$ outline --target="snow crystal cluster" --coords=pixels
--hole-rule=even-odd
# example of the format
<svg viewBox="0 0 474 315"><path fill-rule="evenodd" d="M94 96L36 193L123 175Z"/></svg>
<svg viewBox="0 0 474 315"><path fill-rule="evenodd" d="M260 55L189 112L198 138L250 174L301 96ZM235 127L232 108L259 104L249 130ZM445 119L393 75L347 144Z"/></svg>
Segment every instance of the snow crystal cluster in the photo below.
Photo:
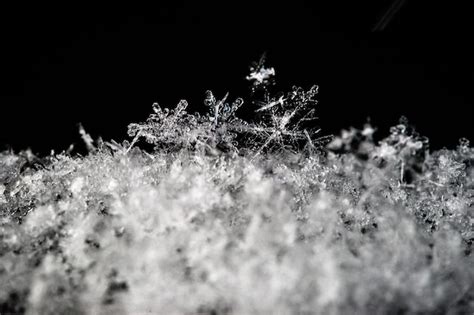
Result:
<svg viewBox="0 0 474 315"><path fill-rule="evenodd" d="M320 137L312 122L318 87L305 90L296 87L287 93L272 95L266 83L275 70L259 65L249 77L258 100L249 103L262 116L248 123L237 116L244 100L217 99L210 91L206 93L205 104L209 110L205 115L187 113L187 102L181 101L174 110L153 105L153 113L145 122L129 125L130 143L95 141L80 128L90 152L85 156L63 153L40 158L28 151L0 153L0 314L472 314L474 310L474 255L472 251L474 236L474 150L464 138L455 150L430 151L427 139L420 136L404 121L392 128L388 137L378 142L373 140L374 128L350 129L331 139ZM143 140L155 149L140 149Z"/></svg>

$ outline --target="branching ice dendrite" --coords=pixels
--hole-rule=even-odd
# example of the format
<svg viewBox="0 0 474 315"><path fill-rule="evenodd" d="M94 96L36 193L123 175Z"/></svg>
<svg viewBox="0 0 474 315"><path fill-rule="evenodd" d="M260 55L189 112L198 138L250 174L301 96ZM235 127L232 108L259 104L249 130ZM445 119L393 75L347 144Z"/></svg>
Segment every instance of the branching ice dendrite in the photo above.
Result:
<svg viewBox="0 0 474 315"><path fill-rule="evenodd" d="M314 86L308 91L295 87L287 94L280 93L273 97L267 91L264 96L266 102L258 101L256 102L264 105L255 111L262 114L261 119L253 122L247 122L237 116L237 112L244 103L243 98L238 98L231 103L227 101L229 94L218 100L210 90L206 92L204 103L209 111L205 115L191 114L186 113L187 102L182 100L174 110L163 109L156 103L153 107L154 112L145 123L129 125L129 135L134 137L127 151L141 138L161 149L204 148L214 151L218 148L237 152L239 146L236 141L246 141L250 148L256 149L254 156L258 156L262 151L273 150L275 144L278 151L296 147L299 142L309 140L313 146L318 139L310 139L320 131L307 123L316 120L314 106L318 103L315 98L318 92L318 87ZM274 75L274 68L265 68L264 63L264 57L254 66L249 80L256 80L257 84L267 84L267 79Z"/></svg>

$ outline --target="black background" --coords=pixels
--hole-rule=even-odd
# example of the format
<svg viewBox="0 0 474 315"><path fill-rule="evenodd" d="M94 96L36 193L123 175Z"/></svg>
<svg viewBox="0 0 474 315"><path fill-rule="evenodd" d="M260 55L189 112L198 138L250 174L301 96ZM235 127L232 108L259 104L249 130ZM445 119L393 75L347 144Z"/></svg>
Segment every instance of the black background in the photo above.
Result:
<svg viewBox="0 0 474 315"><path fill-rule="evenodd" d="M382 137L404 114L420 133L429 137L433 148L454 147L461 136L472 139L474 70L470 11L456 2L428 2L408 0L383 32L370 32L392 1L374 1L300 1L245 4L222 1L218 4L195 1L158 2L151 6L67 4L22 4L1 8L1 71L3 79L0 106L0 146L17 151L29 147L36 153L65 150L71 143L81 144L78 132L79 121L94 138L123 140L127 138L126 129L128 123L146 120L153 102L172 108L181 99L188 99L193 110L201 110L205 91L211 88L219 98L229 91L231 98L248 96L248 86L245 80L250 63L267 51L268 65L275 67L279 86L284 90L295 84L307 88L314 84L320 85L319 122L324 134L336 133L351 126L361 127L369 117Z"/></svg>

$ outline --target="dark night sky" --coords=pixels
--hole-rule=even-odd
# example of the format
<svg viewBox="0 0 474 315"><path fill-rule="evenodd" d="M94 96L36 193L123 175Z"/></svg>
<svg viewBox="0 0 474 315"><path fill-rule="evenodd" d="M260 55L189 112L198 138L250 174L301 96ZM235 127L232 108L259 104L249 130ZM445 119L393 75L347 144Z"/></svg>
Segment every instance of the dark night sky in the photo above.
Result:
<svg viewBox="0 0 474 315"><path fill-rule="evenodd" d="M469 10L447 2L441 4L408 0L383 32L370 32L372 28L390 5L390 1L354 1L292 1L287 4L231 5L223 1L218 6L195 1L191 5L180 0L151 7L103 6L37 4L3 8L1 15L1 71L3 78L0 103L0 143L3 149L10 146L16 151L30 147L36 152L47 153L51 149L62 151L71 143L80 143L77 125L80 121L92 136L120 140L125 139L127 123L145 120L154 101L171 108L182 98L187 99L194 110L200 110L205 90L212 89L218 97L229 91L231 98L248 95L246 76L249 64L266 51L269 65L276 67L277 79L282 89L295 85L306 87L316 84L320 85L319 123L325 134L335 133L352 125L360 127L369 116L382 135L405 114L420 133L429 137L434 148L453 147L462 136L472 139L474 74L471 24Z"/></svg>

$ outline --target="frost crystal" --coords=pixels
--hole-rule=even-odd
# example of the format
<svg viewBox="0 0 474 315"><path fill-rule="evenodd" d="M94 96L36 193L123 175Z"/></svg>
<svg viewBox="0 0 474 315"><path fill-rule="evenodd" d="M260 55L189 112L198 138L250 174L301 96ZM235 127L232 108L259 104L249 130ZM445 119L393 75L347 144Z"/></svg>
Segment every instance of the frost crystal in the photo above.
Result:
<svg viewBox="0 0 474 315"><path fill-rule="evenodd" d="M253 89L265 88L269 85L273 84L275 73L275 69L272 67L265 67L266 56L265 54L260 58L259 62L255 62L250 68L250 74L245 78L252 83Z"/></svg>
<svg viewBox="0 0 474 315"><path fill-rule="evenodd" d="M255 69L251 72L249 76L246 77L247 80L252 81L254 85L264 84L270 80L275 74L275 72L274 68L266 68L262 67L258 69Z"/></svg>

